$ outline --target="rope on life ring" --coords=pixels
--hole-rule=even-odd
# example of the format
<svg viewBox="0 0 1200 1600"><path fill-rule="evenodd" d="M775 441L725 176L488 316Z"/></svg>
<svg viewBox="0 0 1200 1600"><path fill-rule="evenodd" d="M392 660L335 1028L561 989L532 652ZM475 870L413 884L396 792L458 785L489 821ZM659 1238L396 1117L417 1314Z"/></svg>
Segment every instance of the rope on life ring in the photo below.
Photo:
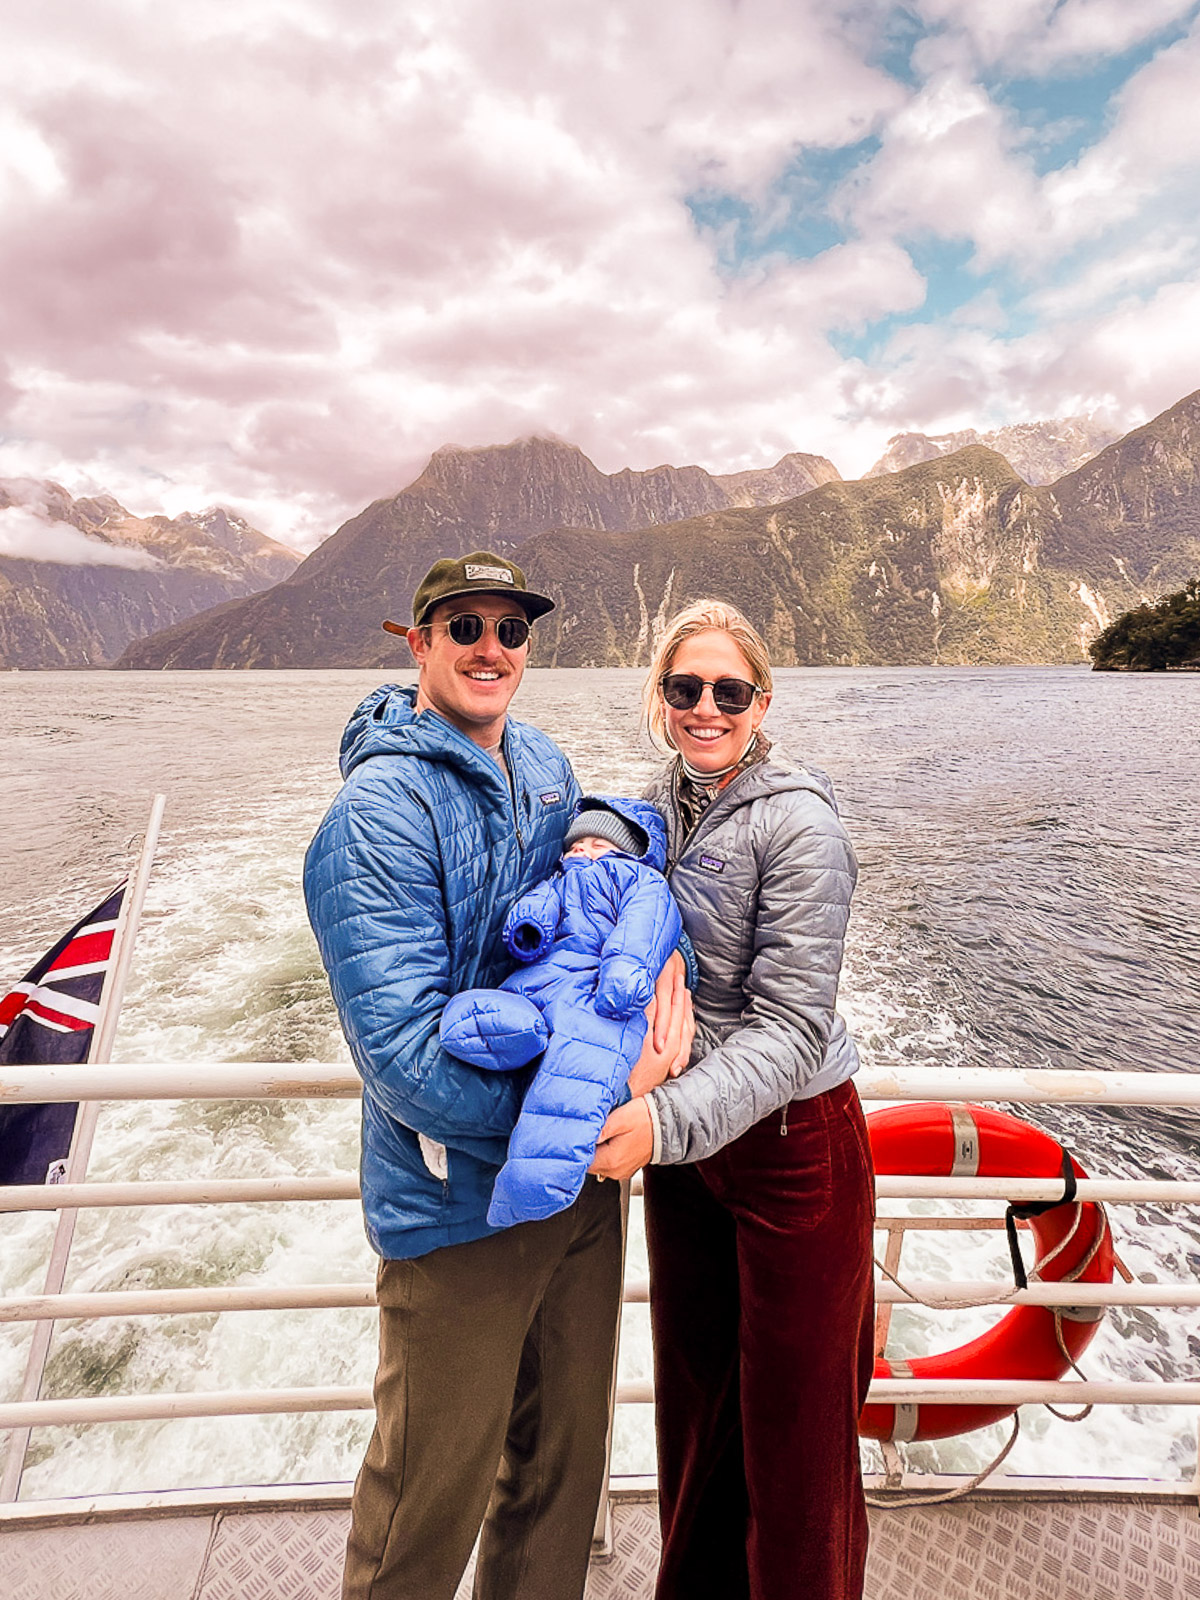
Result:
<svg viewBox="0 0 1200 1600"><path fill-rule="evenodd" d="M1010 1115L980 1106L929 1103L890 1107L867 1116L876 1173L922 1176L1065 1178L1063 1200L1010 1207L1007 1219L1017 1292L1025 1275L1015 1234L1015 1217L1027 1217L1035 1240L1035 1264L1029 1276L1043 1282L1112 1282L1114 1263L1111 1233L1103 1205L1075 1200L1074 1179L1088 1175L1048 1133ZM1103 1307L1050 1307L1017 1305L986 1333L952 1350L907 1360L877 1357L873 1376L969 1380L1054 1380L1071 1370L1095 1334L1104 1314ZM939 1439L983 1428L1014 1414L1016 1405L931 1405L870 1403L861 1412L859 1434L883 1442Z"/></svg>

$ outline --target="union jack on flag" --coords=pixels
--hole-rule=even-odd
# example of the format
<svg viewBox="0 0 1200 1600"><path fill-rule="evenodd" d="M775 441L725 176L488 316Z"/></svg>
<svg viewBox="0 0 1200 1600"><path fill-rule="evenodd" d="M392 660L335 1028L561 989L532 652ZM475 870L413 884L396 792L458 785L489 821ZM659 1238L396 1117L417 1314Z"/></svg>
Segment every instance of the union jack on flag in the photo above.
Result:
<svg viewBox="0 0 1200 1600"><path fill-rule="evenodd" d="M97 1021L105 974L112 958L115 931L125 888L125 883L73 928L0 1000L0 1065L74 1064L86 1061ZM0 1184L56 1182L63 1179L78 1107L73 1104L0 1106Z"/></svg>

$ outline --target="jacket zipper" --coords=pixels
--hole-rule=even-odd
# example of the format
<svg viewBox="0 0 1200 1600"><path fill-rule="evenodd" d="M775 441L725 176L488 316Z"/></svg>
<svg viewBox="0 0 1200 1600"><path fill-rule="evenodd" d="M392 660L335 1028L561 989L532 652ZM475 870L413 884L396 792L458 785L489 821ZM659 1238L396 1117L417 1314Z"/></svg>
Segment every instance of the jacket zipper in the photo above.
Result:
<svg viewBox="0 0 1200 1600"><path fill-rule="evenodd" d="M759 764L756 762L735 777L725 789L720 791L700 815L694 825L682 840L674 857L668 864L667 871L668 877L678 864L686 850L691 844L714 809L729 792ZM671 774L671 792L673 817L678 817L680 813L678 786L680 768L677 764Z"/></svg>
<svg viewBox="0 0 1200 1600"><path fill-rule="evenodd" d="M515 767L511 757L511 749L506 725L501 744L501 749L505 765L505 772L513 814L514 828L520 853L524 854L525 841L521 828Z"/></svg>
<svg viewBox="0 0 1200 1600"><path fill-rule="evenodd" d="M701 814L692 828L684 838L673 861L668 864L668 876L699 832L703 824L725 793L736 786L737 782L748 773L754 770L755 763L732 780L725 790L721 791ZM679 770L677 766L671 776L671 792L673 816L678 817L680 813L678 790ZM788 1136L788 1115L789 1105L785 1103L781 1110L781 1118L779 1132L782 1137Z"/></svg>

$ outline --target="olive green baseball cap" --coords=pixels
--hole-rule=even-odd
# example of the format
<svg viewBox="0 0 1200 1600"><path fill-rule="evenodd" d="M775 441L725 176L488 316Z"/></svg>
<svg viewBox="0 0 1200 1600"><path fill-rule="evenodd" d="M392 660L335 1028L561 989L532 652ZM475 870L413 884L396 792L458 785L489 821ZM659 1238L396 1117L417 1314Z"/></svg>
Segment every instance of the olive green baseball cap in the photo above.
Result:
<svg viewBox="0 0 1200 1600"><path fill-rule="evenodd" d="M434 607L443 601L475 594L508 595L520 605L531 622L555 608L554 600L529 590L523 570L509 560L486 551L477 551L457 559L443 558L433 565L417 589L413 601L413 626L423 625ZM385 630L400 635L406 634L409 626L385 619L382 626Z"/></svg>

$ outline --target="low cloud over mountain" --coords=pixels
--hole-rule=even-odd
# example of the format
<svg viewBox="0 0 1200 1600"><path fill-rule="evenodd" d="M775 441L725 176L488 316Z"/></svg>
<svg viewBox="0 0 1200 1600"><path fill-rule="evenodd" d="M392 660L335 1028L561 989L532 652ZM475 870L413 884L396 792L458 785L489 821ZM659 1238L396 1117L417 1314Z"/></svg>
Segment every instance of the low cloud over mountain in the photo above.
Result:
<svg viewBox="0 0 1200 1600"><path fill-rule="evenodd" d="M53 519L38 505L13 504L0 509L0 556L35 562L89 566L112 566L137 570L158 569L162 563L149 551L140 547L108 543L91 536L67 522ZM12 485L0 484L0 491Z"/></svg>
<svg viewBox="0 0 1200 1600"><path fill-rule="evenodd" d="M269 586L290 572L301 558L221 508L175 518L134 516L108 494L76 499L58 484L48 480L0 479L0 666L30 668L100 665L112 660L133 639L219 603Z"/></svg>

